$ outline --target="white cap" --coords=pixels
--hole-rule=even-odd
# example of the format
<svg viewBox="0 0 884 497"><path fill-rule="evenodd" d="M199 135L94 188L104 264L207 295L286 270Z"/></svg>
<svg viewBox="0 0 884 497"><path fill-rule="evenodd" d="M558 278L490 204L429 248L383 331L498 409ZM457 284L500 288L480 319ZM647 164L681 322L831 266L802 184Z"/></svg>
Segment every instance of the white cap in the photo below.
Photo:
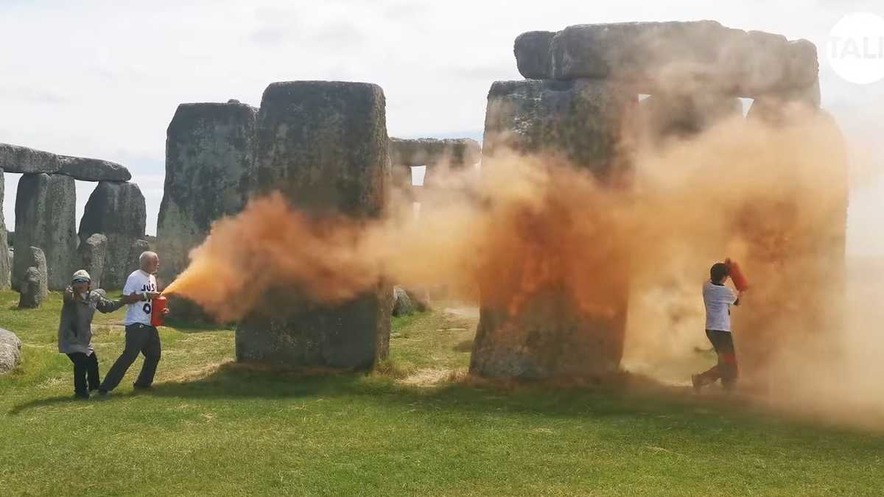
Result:
<svg viewBox="0 0 884 497"><path fill-rule="evenodd" d="M74 273L72 278L72 282L76 282L79 280L87 282L91 282L91 278L88 272L84 270L79 270Z"/></svg>

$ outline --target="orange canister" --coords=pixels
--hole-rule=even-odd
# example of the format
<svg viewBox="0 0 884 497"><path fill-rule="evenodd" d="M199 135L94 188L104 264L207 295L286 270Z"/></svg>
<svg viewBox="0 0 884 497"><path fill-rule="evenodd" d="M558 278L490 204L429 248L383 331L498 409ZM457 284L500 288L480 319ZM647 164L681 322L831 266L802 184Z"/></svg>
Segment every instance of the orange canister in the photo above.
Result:
<svg viewBox="0 0 884 497"><path fill-rule="evenodd" d="M740 291L745 291L750 286L738 263L730 259L726 259L726 263L729 269L729 275L736 289Z"/></svg>
<svg viewBox="0 0 884 497"><path fill-rule="evenodd" d="M167 307L168 299L164 296L160 296L152 299L151 325L155 327L158 326L162 326L164 321L164 312Z"/></svg>

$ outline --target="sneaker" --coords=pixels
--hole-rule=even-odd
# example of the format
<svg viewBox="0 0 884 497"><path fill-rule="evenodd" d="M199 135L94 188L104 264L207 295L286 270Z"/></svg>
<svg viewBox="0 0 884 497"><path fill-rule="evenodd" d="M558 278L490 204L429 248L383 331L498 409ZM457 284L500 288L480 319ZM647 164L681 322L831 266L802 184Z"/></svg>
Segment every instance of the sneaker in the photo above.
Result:
<svg viewBox="0 0 884 497"><path fill-rule="evenodd" d="M102 399L106 399L109 395L109 391L102 389L98 389L97 394L98 392L98 398Z"/></svg>
<svg viewBox="0 0 884 497"><path fill-rule="evenodd" d="M75 394L73 398L75 399L73 400L89 400L90 398L89 394L87 393L85 394Z"/></svg>
<svg viewBox="0 0 884 497"><path fill-rule="evenodd" d="M133 385L133 390L138 391L144 392L148 392L153 390L153 387L150 385L144 386L146 385L140 385L137 384Z"/></svg>

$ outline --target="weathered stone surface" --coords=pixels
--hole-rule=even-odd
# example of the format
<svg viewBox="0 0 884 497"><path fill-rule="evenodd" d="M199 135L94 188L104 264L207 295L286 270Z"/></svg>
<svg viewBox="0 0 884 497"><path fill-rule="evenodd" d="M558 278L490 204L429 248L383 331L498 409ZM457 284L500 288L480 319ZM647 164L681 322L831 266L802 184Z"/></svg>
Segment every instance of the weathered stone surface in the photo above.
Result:
<svg viewBox="0 0 884 497"><path fill-rule="evenodd" d="M247 199L249 175L253 158L255 123L257 110L251 106L232 101L228 103L198 103L180 104L167 130L166 153L166 169L164 194L159 213L157 235L159 240L158 251L163 255L159 278L168 283L187 267L189 251L200 244L208 234L213 222L223 217L236 214L242 210Z"/></svg>
<svg viewBox="0 0 884 497"><path fill-rule="evenodd" d="M131 179L131 174L124 166L112 162L96 159L65 156L14 145L0 143L0 167L7 172L30 174L41 173L52 174L56 173L70 176L78 180L87 181L127 181Z"/></svg>
<svg viewBox="0 0 884 497"><path fill-rule="evenodd" d="M16 219L15 251L16 255L13 266L12 279L13 287L17 289L29 265L21 254L31 246L40 247L45 255L48 271L48 285L51 290L61 290L66 286L77 262L76 205L76 193L74 179L66 175L24 174L19 181L15 207Z"/></svg>
<svg viewBox="0 0 884 497"><path fill-rule="evenodd" d="M752 103L747 114L747 119L753 120L758 119L773 124L781 124L788 119L787 113L794 111L796 107L819 109L821 101L821 96L819 82L807 88L801 88L786 92L771 94L755 99Z"/></svg>
<svg viewBox="0 0 884 497"><path fill-rule="evenodd" d="M131 180L131 174L126 167L113 162L96 159L63 156L59 156L59 160L62 164L57 174L63 174L71 176L78 180L96 182L103 181L126 182Z"/></svg>
<svg viewBox="0 0 884 497"><path fill-rule="evenodd" d="M82 268L88 272L92 279L91 289L97 289L101 288L108 248L108 238L104 235L100 233L95 233L80 243L78 250ZM129 251L127 248L126 252L128 256Z"/></svg>
<svg viewBox="0 0 884 497"><path fill-rule="evenodd" d="M690 94L703 87L732 96L757 97L764 94L811 86L818 78L818 65L815 45L805 40L789 41L783 36L755 31L745 31L727 28L714 21L687 22L594 24L571 26L549 37L538 32L524 34L517 38L515 53L520 71L526 78L567 80L587 78L592 79L612 79L633 84L637 92L653 94L662 91L670 93L683 87ZM546 66L542 57L546 44L552 62Z"/></svg>
<svg viewBox="0 0 884 497"><path fill-rule="evenodd" d="M429 166L445 163L453 168L473 165L479 162L481 158L481 147L477 141L470 139L436 139L428 138L410 139L390 138L390 156L391 162L394 166L398 165L411 167L424 165Z"/></svg>
<svg viewBox="0 0 884 497"><path fill-rule="evenodd" d="M547 31L533 31L521 34L515 39L514 48L514 53L516 57L519 72L527 79L550 79L552 72L552 55L551 50L552 40L556 33Z"/></svg>
<svg viewBox="0 0 884 497"><path fill-rule="evenodd" d="M20 286L20 297L18 306L21 310L26 308L31 309L39 308L46 297L42 295L41 286L41 280L43 276L37 268L33 267L28 267Z"/></svg>
<svg viewBox="0 0 884 497"><path fill-rule="evenodd" d="M730 118L742 118L742 104L738 98L705 93L689 95L669 95L663 94L653 95L643 100L640 105L640 120L644 137L651 140L656 141L670 137L684 138L708 129L717 123Z"/></svg>
<svg viewBox="0 0 884 497"><path fill-rule="evenodd" d="M507 311L483 306L480 311L480 319L471 357L470 373L486 377L508 377L528 379L571 378L590 379L602 378L617 371L622 357L626 314L624 305L622 311L609 318L590 318L581 314L567 295L552 290L534 296L517 315L511 315Z"/></svg>
<svg viewBox="0 0 884 497"><path fill-rule="evenodd" d="M576 166L591 169L600 179L608 178L628 166L622 159L622 149L625 145L623 131L630 116L637 108L637 95L610 82L593 80L558 81L540 80L500 81L493 84L489 93L485 124L484 157L492 157L498 149L511 149L524 153L549 153L563 156Z"/></svg>
<svg viewBox="0 0 884 497"><path fill-rule="evenodd" d="M79 234L80 244L85 243L88 238L97 232L107 236L107 249L103 269L102 283L106 289L118 289L122 288L129 273L129 250L134 242L145 237L146 214L145 198L137 185L132 183L123 183L102 181L98 184L88 200L80 223Z"/></svg>
<svg viewBox="0 0 884 497"><path fill-rule="evenodd" d="M402 316L411 315L415 313L416 309L411 300L406 290L400 287L394 287L393 300L392 315L397 317Z"/></svg>
<svg viewBox="0 0 884 497"><path fill-rule="evenodd" d="M61 165L56 154L14 145L0 143L0 166L5 172L16 173L45 173L49 174L57 172Z"/></svg>
<svg viewBox="0 0 884 497"><path fill-rule="evenodd" d="M0 375L8 373L15 369L21 362L21 350L22 344L20 339L12 332L0 327Z"/></svg>
<svg viewBox="0 0 884 497"><path fill-rule="evenodd" d="M481 274L494 275L494 288L480 287L481 302L480 319L471 360L470 372L485 377L550 378L598 378L617 371L623 350L628 294L628 271L615 269L625 264L620 260L610 260L609 275L597 283L606 289L605 313L584 310L567 281L567 272L551 273L551 281L525 295L517 290L535 275L529 273L540 261L491 258L477 269ZM599 80L549 81L530 80L517 82L495 82L489 94L483 151L483 164L494 166L499 151L509 149L528 154L544 154L548 162L563 158L571 166L589 171L606 186L620 188L631 171L631 149L623 135L631 123L638 106L636 94L613 83ZM546 213L535 219L525 218L525 237L536 237ZM552 243L539 257L549 260L559 257L557 245ZM490 281L491 277L482 277L479 281Z"/></svg>
<svg viewBox="0 0 884 497"><path fill-rule="evenodd" d="M424 178L424 186L432 185L435 170L440 167L454 169L471 166L481 161L481 147L477 141L470 139L434 139L430 138L410 139L390 138L390 156L394 183L398 186L406 186L411 185L411 167L420 166L427 166Z"/></svg>
<svg viewBox="0 0 884 497"><path fill-rule="evenodd" d="M38 308L42 303L48 294L47 275L47 262L44 253L40 248L32 246L18 256L28 266L23 277L19 284L20 292L19 308Z"/></svg>
<svg viewBox="0 0 884 497"><path fill-rule="evenodd" d="M126 271L126 277L134 271L140 268L140 257L142 253L153 250L149 242L145 240L135 240L129 249L128 264ZM162 266L162 255L160 255L161 264Z"/></svg>
<svg viewBox="0 0 884 497"><path fill-rule="evenodd" d="M9 288L11 284L10 278L11 272L11 263L9 255L6 225L2 207L3 206L5 185L4 180L3 169L0 169L0 290Z"/></svg>
<svg viewBox="0 0 884 497"><path fill-rule="evenodd" d="M372 84L331 82L272 83L264 92L257 125L255 167L253 189L258 194L278 189L297 208L313 216L342 215L365 219L383 216L389 188L389 164L385 114L385 99L381 88ZM335 305L298 299L293 289L280 288L270 292L266 300L273 303L243 319L236 330L236 353L238 361L256 361L287 367L325 367L349 369L368 369L388 354L392 288L380 281L376 288L346 303Z"/></svg>

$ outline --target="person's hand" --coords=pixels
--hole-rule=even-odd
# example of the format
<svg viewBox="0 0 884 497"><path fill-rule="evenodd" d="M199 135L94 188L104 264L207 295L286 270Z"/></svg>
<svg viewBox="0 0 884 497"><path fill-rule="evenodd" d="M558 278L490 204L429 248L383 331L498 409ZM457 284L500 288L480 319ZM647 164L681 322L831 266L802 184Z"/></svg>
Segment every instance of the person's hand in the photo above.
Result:
<svg viewBox="0 0 884 497"><path fill-rule="evenodd" d="M146 295L148 299L148 300L152 300L160 296L161 294L162 293L148 291L147 293L146 291Z"/></svg>
<svg viewBox="0 0 884 497"><path fill-rule="evenodd" d="M170 313L170 309L168 308L164 308L162 312L163 315L166 316Z"/></svg>

